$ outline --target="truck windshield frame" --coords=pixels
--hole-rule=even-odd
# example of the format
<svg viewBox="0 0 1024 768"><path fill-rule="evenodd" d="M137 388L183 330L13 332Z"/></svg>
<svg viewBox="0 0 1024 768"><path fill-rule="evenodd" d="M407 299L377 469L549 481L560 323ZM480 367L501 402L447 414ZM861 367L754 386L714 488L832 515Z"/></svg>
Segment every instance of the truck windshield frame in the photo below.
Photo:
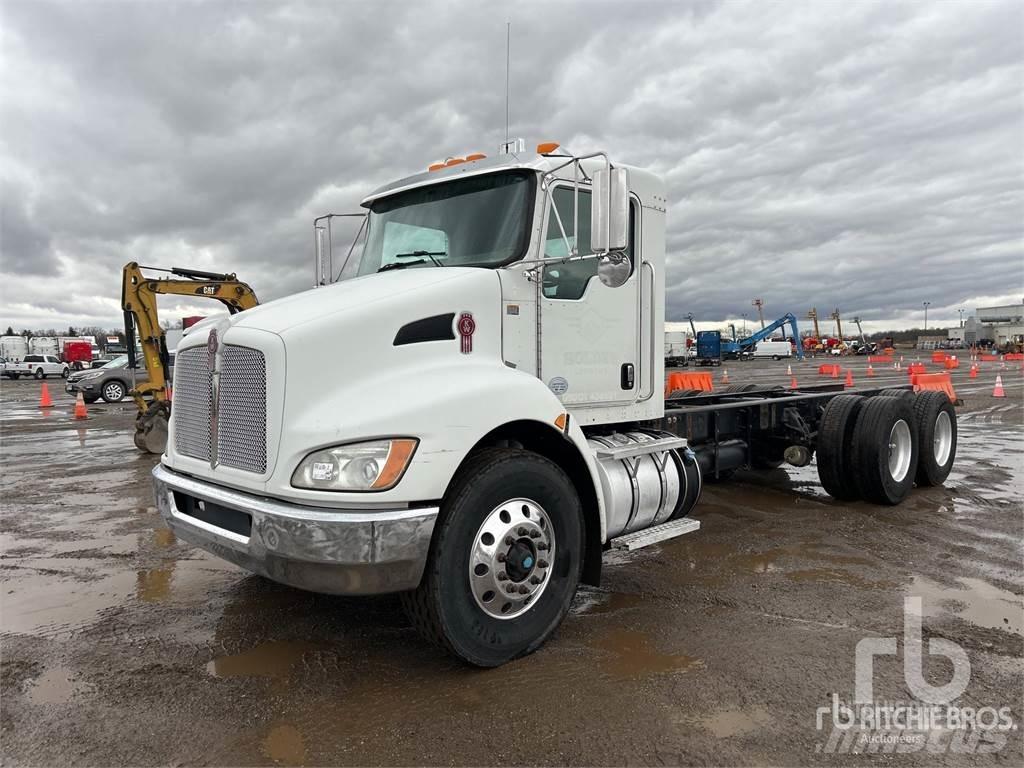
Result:
<svg viewBox="0 0 1024 768"><path fill-rule="evenodd" d="M468 176L406 190L371 202L365 243L353 276L369 275L398 262L403 269L444 266L498 268L521 260L526 257L533 222L537 180L535 172L528 170L506 170L498 172ZM436 255L431 259L412 262L401 256L423 250Z"/></svg>

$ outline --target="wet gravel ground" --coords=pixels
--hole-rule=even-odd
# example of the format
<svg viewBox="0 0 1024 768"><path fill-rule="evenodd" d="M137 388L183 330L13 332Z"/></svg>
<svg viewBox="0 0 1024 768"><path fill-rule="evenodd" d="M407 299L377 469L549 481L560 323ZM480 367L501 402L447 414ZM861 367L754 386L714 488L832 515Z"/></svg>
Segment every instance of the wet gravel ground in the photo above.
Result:
<svg viewBox="0 0 1024 768"><path fill-rule="evenodd" d="M603 586L582 590L566 623L540 652L494 671L463 668L419 642L393 598L349 600L304 593L258 578L176 541L153 507L148 474L156 458L139 454L131 442L132 405L91 405L87 421L74 421L59 380L48 381L57 406L45 412L37 407L38 381L0 382L0 568L3 574L0 635L0 757L4 764L147 765L185 763L223 765L794 764L1021 765L1021 730L1004 731L1005 745L983 739L945 751L892 754L831 754L826 730L816 729L816 711L835 695L853 700L855 646L866 637L902 637L904 597L922 597L924 636L961 645L970 661L970 679L959 706L1007 708L1017 727L1024 721L1024 577L1022 571L1024 472L1024 377L1018 369L985 363L977 380L955 370L960 431L959 460L945 488L918 490L897 509L835 502L821 492L814 467L741 473L730 483L708 487L695 513L701 531L626 555L607 554ZM900 657L880 657L875 661L874 694L877 699L911 700ZM731 381L789 384L785 361L727 364ZM951 679L952 664L926 654L925 677L937 686ZM792 363L801 384L815 383L817 362ZM905 374L879 367L874 382L904 382ZM859 385L867 382L864 359L849 361ZM1002 375L1007 398L990 396L996 374Z"/></svg>

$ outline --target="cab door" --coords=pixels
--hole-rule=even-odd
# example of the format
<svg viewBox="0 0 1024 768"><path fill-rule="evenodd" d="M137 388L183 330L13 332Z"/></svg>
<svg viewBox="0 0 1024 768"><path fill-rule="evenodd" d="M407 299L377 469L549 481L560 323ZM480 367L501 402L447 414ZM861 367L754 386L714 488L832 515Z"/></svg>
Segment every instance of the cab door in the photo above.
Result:
<svg viewBox="0 0 1024 768"><path fill-rule="evenodd" d="M544 267L537 342L541 345L541 378L566 406L630 405L639 398L639 272L636 266L637 220L635 203L630 205L628 254L634 267L626 283L614 289L604 285L597 276L598 259L593 258L562 264L549 264ZM577 254L591 254L591 192L580 188L578 206L574 204L574 187L570 184L555 186L549 198L542 255L546 258L565 256L578 236ZM578 209L579 221L575 227L574 214Z"/></svg>

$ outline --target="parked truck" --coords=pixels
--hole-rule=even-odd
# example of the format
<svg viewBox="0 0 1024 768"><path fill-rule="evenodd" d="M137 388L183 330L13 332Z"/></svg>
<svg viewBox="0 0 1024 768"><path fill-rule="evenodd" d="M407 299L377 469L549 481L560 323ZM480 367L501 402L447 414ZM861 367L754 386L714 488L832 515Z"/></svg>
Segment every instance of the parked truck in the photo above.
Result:
<svg viewBox="0 0 1024 768"><path fill-rule="evenodd" d="M496 666L537 649L562 622L580 582L598 584L605 550L632 549L697 530L701 523L691 516L705 483L748 467L806 466L816 452L821 483L835 497L896 505L918 484L941 484L953 465L956 443L956 415L946 395L870 389L844 393L838 384L792 390L750 385L712 393L663 393L666 191L661 179L646 171L613 163L605 153L574 155L548 143L531 153L455 158L379 188L364 199L365 241L325 282L321 253L315 277L322 287L195 326L178 346L167 450L153 472L158 509L179 537L272 580L319 592L353 595L399 593L414 626L425 638L475 666Z"/></svg>

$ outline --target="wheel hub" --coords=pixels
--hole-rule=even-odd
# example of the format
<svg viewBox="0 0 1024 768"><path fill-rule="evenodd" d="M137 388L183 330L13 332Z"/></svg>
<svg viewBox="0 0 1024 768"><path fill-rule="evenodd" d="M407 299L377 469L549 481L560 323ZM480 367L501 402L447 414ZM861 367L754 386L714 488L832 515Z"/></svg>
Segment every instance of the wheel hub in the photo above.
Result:
<svg viewBox="0 0 1024 768"><path fill-rule="evenodd" d="M900 419L893 426L890 432L888 443L888 467L893 480L901 483L909 471L912 455L912 439L909 426L906 421Z"/></svg>
<svg viewBox="0 0 1024 768"><path fill-rule="evenodd" d="M532 500L520 498L507 501L493 509L485 518L472 542L469 566L469 577L472 593L479 607L490 616L501 619L513 618L529 610L546 587L555 554L555 540L551 522L545 510Z"/></svg>
<svg viewBox="0 0 1024 768"><path fill-rule="evenodd" d="M947 463L952 447L952 424L948 414L944 411L940 411L936 419L934 428L933 447L934 458L936 463L939 467L943 467Z"/></svg>

